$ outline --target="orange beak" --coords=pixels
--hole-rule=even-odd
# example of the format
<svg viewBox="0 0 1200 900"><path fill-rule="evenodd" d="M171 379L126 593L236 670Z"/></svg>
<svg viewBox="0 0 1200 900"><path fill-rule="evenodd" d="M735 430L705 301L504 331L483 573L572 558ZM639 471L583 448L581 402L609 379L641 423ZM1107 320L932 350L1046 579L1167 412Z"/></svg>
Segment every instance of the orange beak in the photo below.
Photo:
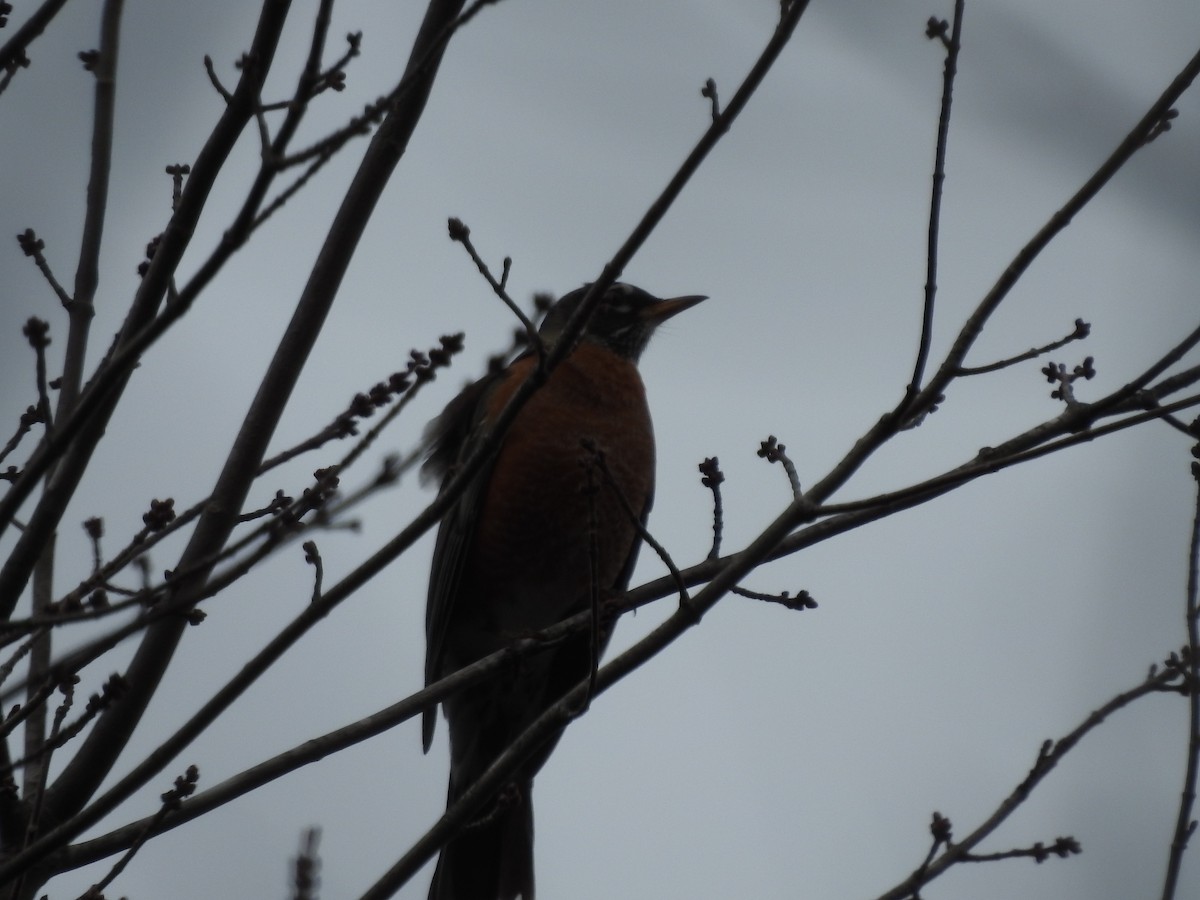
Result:
<svg viewBox="0 0 1200 900"><path fill-rule="evenodd" d="M656 325L698 304L708 298L703 295L688 295L679 297L664 299L658 303L645 308L641 314L641 320Z"/></svg>

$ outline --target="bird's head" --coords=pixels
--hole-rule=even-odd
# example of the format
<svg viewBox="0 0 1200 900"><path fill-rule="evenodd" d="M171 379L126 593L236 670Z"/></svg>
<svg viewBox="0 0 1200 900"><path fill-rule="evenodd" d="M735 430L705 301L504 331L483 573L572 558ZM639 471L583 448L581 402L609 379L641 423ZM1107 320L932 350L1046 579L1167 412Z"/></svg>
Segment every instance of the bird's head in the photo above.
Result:
<svg viewBox="0 0 1200 900"><path fill-rule="evenodd" d="M657 326L669 318L701 302L706 296L691 295L665 299L660 299L637 287L617 282L607 289L586 325L581 339L597 343L630 360L637 361ZM564 327L588 292L590 285L585 285L560 298L548 311L539 329L539 335L548 346L552 346L560 336Z"/></svg>

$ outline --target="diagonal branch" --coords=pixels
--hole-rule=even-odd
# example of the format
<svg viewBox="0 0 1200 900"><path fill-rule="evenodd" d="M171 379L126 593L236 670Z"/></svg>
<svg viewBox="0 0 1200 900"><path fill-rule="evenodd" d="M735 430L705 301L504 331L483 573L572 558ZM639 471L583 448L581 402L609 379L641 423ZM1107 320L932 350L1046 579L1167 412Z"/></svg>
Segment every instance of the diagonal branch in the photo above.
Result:
<svg viewBox="0 0 1200 900"><path fill-rule="evenodd" d="M25 50L45 29L66 3L66 0L46 0L17 30L13 35L0 49L0 71L8 70L25 58Z"/></svg>
<svg viewBox="0 0 1200 900"><path fill-rule="evenodd" d="M422 711L459 691L488 678L519 660L549 649L580 630L589 618L588 614L558 623L532 637L523 638L391 705L357 721L312 739L249 768L190 798L169 820L159 822L148 816L95 838L65 848L54 858L61 872L95 862L129 847L140 834L149 837L174 829L281 777L375 736L419 715Z"/></svg>

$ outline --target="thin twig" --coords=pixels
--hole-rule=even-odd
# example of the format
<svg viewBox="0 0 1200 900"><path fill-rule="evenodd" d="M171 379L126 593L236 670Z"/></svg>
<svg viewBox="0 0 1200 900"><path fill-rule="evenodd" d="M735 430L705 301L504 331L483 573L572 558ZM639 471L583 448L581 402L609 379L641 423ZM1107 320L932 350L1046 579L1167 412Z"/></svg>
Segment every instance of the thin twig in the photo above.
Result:
<svg viewBox="0 0 1200 900"><path fill-rule="evenodd" d="M511 264L510 259L506 257L503 276L503 283L495 278L477 251L470 239L470 230L460 219L450 218L448 222L448 230L450 238L464 247L482 275L491 287L493 291L519 320L526 333L530 347L535 350L540 364L545 360L546 350L535 325L514 300L508 295L505 285Z"/></svg>
<svg viewBox="0 0 1200 900"><path fill-rule="evenodd" d="M102 12L99 50L93 70L95 82L89 171L84 222L75 276L73 296L68 304L69 326L60 387L56 420L65 420L75 408L82 388L90 328L95 314L94 301L99 282L99 265L110 180L114 132L120 29L123 6L122 0L106 0Z"/></svg>
<svg viewBox="0 0 1200 900"><path fill-rule="evenodd" d="M29 845L40 826L45 800L48 769L51 754L58 744L54 739L59 733L63 721L73 702L75 685L79 680L77 676L62 680L58 687L65 698L56 710L50 737L33 751L33 760L41 760L41 765L29 768L26 773L26 785L28 793L23 799L29 810L25 825L21 842L22 850ZM23 882L28 872L22 871L19 881ZM22 760L11 764L16 766L24 763L28 760Z"/></svg>
<svg viewBox="0 0 1200 900"><path fill-rule="evenodd" d="M712 492L713 502L713 520L712 524L713 538L707 559L711 560L719 557L723 531L723 505L720 485L724 482L724 475L719 466L718 457L711 457L704 460L698 467L702 475L701 483Z"/></svg>
<svg viewBox="0 0 1200 900"><path fill-rule="evenodd" d="M316 175L333 156L332 151L317 157L304 172L299 175L285 188L276 195L253 219L250 225L249 232L257 230L264 222L280 209Z"/></svg>
<svg viewBox="0 0 1200 900"><path fill-rule="evenodd" d="M36 633L26 638L20 646L15 649L9 659L0 665L0 684L4 683L12 673L20 662L30 651L38 638ZM25 686L29 682L24 682L10 693L14 693ZM3 702L7 702L8 698L6 695ZM0 734L4 733L0 725Z"/></svg>
<svg viewBox="0 0 1200 900"><path fill-rule="evenodd" d="M53 427L46 363L46 349L51 343L48 323L36 317L30 317L24 326L23 332L35 354L35 379L38 398L37 412L39 420L45 424L47 437L51 435Z"/></svg>
<svg viewBox="0 0 1200 900"><path fill-rule="evenodd" d="M0 725L0 737L6 737L14 731L17 726L26 722L38 707L42 706L58 686L52 682L45 682L38 687L36 691L30 688L27 693L27 701L18 708L14 707ZM8 771L12 771L14 766L10 761Z"/></svg>
<svg viewBox="0 0 1200 900"><path fill-rule="evenodd" d="M940 220L953 90L961 41L964 0L956 0L953 21L949 38L944 38L945 22L939 23L938 34L942 35L946 52L943 74L943 88L938 123L927 238L927 269L921 327L917 356L906 395L910 401L919 394L931 346L936 291ZM902 411L919 415L926 410L902 404Z"/></svg>
<svg viewBox="0 0 1200 900"><path fill-rule="evenodd" d="M805 499L798 473L794 463L786 453L786 445L779 443L775 435L770 435L767 440L760 442L760 447L756 455L773 464L778 462L782 465L788 478L792 493L794 503L804 503Z"/></svg>
<svg viewBox="0 0 1200 900"><path fill-rule="evenodd" d="M294 890L291 900L318 900L318 893L320 862L318 852L320 829L315 827L306 828L302 838L300 851L294 862Z"/></svg>
<svg viewBox="0 0 1200 900"><path fill-rule="evenodd" d="M292 153L271 158L271 167L277 171L284 171L312 161L317 169L353 138L369 134L372 127L378 123L397 99L394 93L379 97L369 104L365 105L362 112L354 116L344 125L304 148Z"/></svg>
<svg viewBox="0 0 1200 900"><path fill-rule="evenodd" d="M346 34L347 48L344 54L331 66L320 73L313 91L313 96L330 89L337 91L343 90L345 86L345 74L351 60L359 56L361 52L362 32L358 31ZM322 9L327 19L332 11L332 0L324 0Z"/></svg>
<svg viewBox="0 0 1200 900"><path fill-rule="evenodd" d="M702 96L710 101L710 113L712 121L716 122L720 117L720 107L716 83L714 79L708 78L705 83L700 92Z"/></svg>
<svg viewBox="0 0 1200 900"><path fill-rule="evenodd" d="M1023 353L985 365L973 367L961 366L956 373L960 376L971 376L989 373L1001 370L1025 361L1031 360L1060 348L1074 341L1085 339L1090 333L1090 324L1077 317L1074 324L1074 330L1065 336L1041 347L1033 348Z"/></svg>
<svg viewBox="0 0 1200 900"><path fill-rule="evenodd" d="M1082 853L1082 848L1077 840L1069 836L1057 837L1048 847L1040 841L1029 847L1012 849L1005 851L981 854L966 854L961 858L961 862L990 862L1010 859L1029 858L1040 864L1054 855L1062 859Z"/></svg>
<svg viewBox="0 0 1200 900"><path fill-rule="evenodd" d="M450 365L452 358L463 350L463 333L441 336L438 346L425 353L412 349L405 371L393 373L386 381L377 382L369 391L356 394L347 408L337 415L330 424L308 438L264 461L259 468L260 475L302 454L318 448L332 440L358 434L358 422L372 415L376 409L390 403L390 408L379 423L369 430L337 467L340 472L352 465L380 434L409 404L422 387L436 377L437 371ZM391 403L397 397L401 398L398 403Z"/></svg>
<svg viewBox="0 0 1200 900"><path fill-rule="evenodd" d="M787 591L783 591L775 594L770 594L753 591L739 586L731 587L731 593L746 598L781 605L789 609L799 611L818 608L818 603L811 596L807 590L800 590L794 595Z"/></svg>
<svg viewBox="0 0 1200 900"><path fill-rule="evenodd" d="M195 765L190 765L184 775L175 779L174 788L161 796L162 804L156 813L132 842L124 854L116 861L102 880L92 886L76 900L90 900L103 896L102 892L118 877L152 834L172 813L176 813L181 807L182 801L193 793L199 778L199 771Z"/></svg>
<svg viewBox="0 0 1200 900"><path fill-rule="evenodd" d="M70 309L71 303L71 297L57 280L45 256L45 242L37 236L32 228L28 228L23 232L17 235L17 241L24 255L33 259L34 263L64 308Z"/></svg>
<svg viewBox="0 0 1200 900"><path fill-rule="evenodd" d="M1188 563L1189 567L1185 603L1185 625L1188 638L1186 663L1191 682L1188 698L1188 748L1183 786L1164 881L1162 900L1173 900L1176 894L1184 853L1197 827L1192 812L1196 797L1197 779L1200 772L1200 601L1198 597L1200 593L1200 462L1192 461L1192 473L1197 485ZM1193 447L1193 456L1200 460L1200 443Z"/></svg>
<svg viewBox="0 0 1200 900"><path fill-rule="evenodd" d="M690 596L680 570L667 550L645 527L643 512L634 509L624 491L618 483L609 467L603 450L588 440L583 447L590 455L592 461L603 475L606 483L613 491L627 518L634 526L640 539L652 549L667 568L670 575L675 581L681 605L690 604Z"/></svg>
<svg viewBox="0 0 1200 900"><path fill-rule="evenodd" d="M27 675L28 683L25 709L30 713L24 725L24 755L26 759L40 759L50 743L46 733L46 714L45 695L39 696L39 689L49 682L49 670L51 658L51 629L40 629L30 647ZM52 535L34 569L32 608L34 615L43 614L52 602L56 536ZM41 766L29 766L24 775L23 797L35 806L34 798L40 798L45 788L49 763L47 757ZM64 688L68 706L71 696L68 689ZM56 716L54 731L62 719Z"/></svg>
<svg viewBox="0 0 1200 900"><path fill-rule="evenodd" d="M453 358L463 350L465 336L461 331L453 334L440 336L438 347L430 349L427 354L418 356L415 351L410 351L410 360L406 371L396 384L391 385L397 393L404 393L399 402L393 404L377 424L367 431L338 464L339 472L346 470L369 448L387 426L391 424L412 402L423 386L434 380L439 371L450 366ZM412 378L412 386L408 385L408 378Z"/></svg>
<svg viewBox="0 0 1200 900"><path fill-rule="evenodd" d="M914 879L922 885L927 871L940 849L950 843L952 838L952 828L950 820L936 810L932 813L930 831L933 839L930 847L923 861L914 874ZM918 898L918 894L914 892L914 898Z"/></svg>
<svg viewBox="0 0 1200 900"><path fill-rule="evenodd" d="M269 167L272 163L271 149L272 141L268 124L267 124L260 90L254 105L254 119L257 126L260 144L260 154L264 167Z"/></svg>
<svg viewBox="0 0 1200 900"><path fill-rule="evenodd" d="M17 429L9 440L0 451L0 462L18 447L25 435L31 431L34 424L44 421L44 413L39 399L38 406L30 405L20 416Z"/></svg>
<svg viewBox="0 0 1200 900"><path fill-rule="evenodd" d="M203 59L204 66L213 87L224 100L227 105L233 101L233 95L224 87L215 71L213 60L209 55L205 55Z"/></svg>
<svg viewBox="0 0 1200 900"><path fill-rule="evenodd" d="M323 562L315 541L308 540L302 545L305 555L305 561L314 567L314 584L311 599L314 604L320 600L324 571Z"/></svg>

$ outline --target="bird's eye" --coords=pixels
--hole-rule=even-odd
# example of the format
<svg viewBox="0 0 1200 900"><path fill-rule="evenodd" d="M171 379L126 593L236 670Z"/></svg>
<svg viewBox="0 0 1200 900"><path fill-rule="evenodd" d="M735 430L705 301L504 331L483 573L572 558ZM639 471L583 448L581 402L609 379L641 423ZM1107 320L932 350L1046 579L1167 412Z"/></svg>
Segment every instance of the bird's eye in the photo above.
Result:
<svg viewBox="0 0 1200 900"><path fill-rule="evenodd" d="M608 313L612 314L618 317L628 317L633 314L637 305L634 298L636 289L627 284L618 282L612 285L606 292L604 300L604 305Z"/></svg>

